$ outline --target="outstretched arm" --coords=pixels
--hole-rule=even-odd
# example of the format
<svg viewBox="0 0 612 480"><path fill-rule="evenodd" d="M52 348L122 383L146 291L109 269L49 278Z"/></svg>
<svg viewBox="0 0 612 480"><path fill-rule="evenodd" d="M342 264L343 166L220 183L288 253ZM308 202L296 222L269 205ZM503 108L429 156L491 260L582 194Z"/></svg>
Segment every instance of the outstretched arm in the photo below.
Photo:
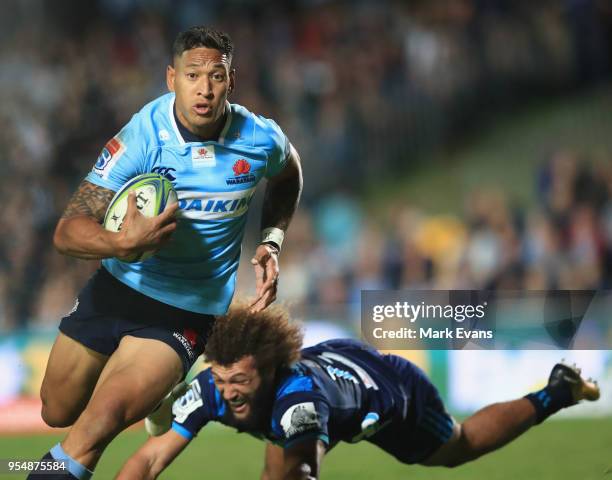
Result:
<svg viewBox="0 0 612 480"><path fill-rule="evenodd" d="M282 447L269 443L266 445L264 467L260 480L275 480L282 479L284 463L284 453Z"/></svg>
<svg viewBox="0 0 612 480"><path fill-rule="evenodd" d="M115 192L84 180L75 192L57 225L54 236L54 245L60 253L84 259L98 259L110 257L124 257L133 253L157 248L167 241L176 227L174 216L177 205L170 206L159 216L152 218L146 218L137 211L135 197L131 194L128 199L128 208L122 230L117 233L108 231L101 226L106 211Z"/></svg>
<svg viewBox="0 0 612 480"><path fill-rule="evenodd" d="M116 480L153 480L177 457L188 444L189 440L172 430L163 435L158 437L150 437L144 445L135 453L130 457L116 476Z"/></svg>
<svg viewBox="0 0 612 480"><path fill-rule="evenodd" d="M263 204L261 225L262 231L269 231L269 229L276 229L277 234L284 235L297 208L303 185L302 173L299 154L291 144L290 150L285 167L281 172L268 180ZM263 310L276 299L277 284L279 272L278 261L278 255L280 251L280 246L273 233L268 240L264 239L263 243L259 245L251 262L255 266L256 280L256 298L252 304L252 308L254 312Z"/></svg>
<svg viewBox="0 0 612 480"><path fill-rule="evenodd" d="M282 480L314 480L319 478L320 466L326 450L325 445L321 440L306 440L284 450L283 475Z"/></svg>

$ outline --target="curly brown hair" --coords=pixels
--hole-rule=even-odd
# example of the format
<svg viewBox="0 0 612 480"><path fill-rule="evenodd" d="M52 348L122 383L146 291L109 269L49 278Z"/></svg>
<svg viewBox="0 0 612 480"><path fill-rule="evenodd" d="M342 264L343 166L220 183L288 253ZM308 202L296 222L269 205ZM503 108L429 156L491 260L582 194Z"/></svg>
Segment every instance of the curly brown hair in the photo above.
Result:
<svg viewBox="0 0 612 480"><path fill-rule="evenodd" d="M258 313L250 313L247 303L240 302L233 305L229 310L227 314L218 318L206 345L205 354L207 361L216 363L225 366L229 365L248 355L254 355L257 367L260 372L276 368L289 366L300 358L300 350L302 345L303 335L299 324L289 322L289 313L284 307L273 305Z"/></svg>

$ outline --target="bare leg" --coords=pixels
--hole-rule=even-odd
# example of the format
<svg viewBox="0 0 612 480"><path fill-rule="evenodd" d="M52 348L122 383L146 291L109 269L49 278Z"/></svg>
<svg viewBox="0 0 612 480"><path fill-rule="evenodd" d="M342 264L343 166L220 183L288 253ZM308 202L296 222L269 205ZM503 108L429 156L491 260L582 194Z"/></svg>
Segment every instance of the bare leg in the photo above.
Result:
<svg viewBox="0 0 612 480"><path fill-rule="evenodd" d="M60 332L54 343L47 366L40 393L43 404L41 414L42 418L51 427L64 427L72 425L84 409L91 396L99 376L107 361L108 357L90 349Z"/></svg>
<svg viewBox="0 0 612 480"><path fill-rule="evenodd" d="M82 465L90 469L94 468L107 445L125 428L143 418L148 414L182 377L183 373L182 364L178 355L171 347L157 340L129 337L123 338L118 348L111 357L101 375L91 400L62 443L62 447L67 454Z"/></svg>
<svg viewBox="0 0 612 480"><path fill-rule="evenodd" d="M454 467L470 461L505 445L525 432L532 426L541 422L561 409L572 406L582 400L595 401L600 397L600 389L595 381L582 379L580 368L560 363L553 367L547 385L544 389L529 394L525 397L517 400L494 404L484 408L470 417L461 425L455 425L453 436L423 463L425 465Z"/></svg>
<svg viewBox="0 0 612 480"><path fill-rule="evenodd" d="M424 462L422 465L455 467L502 447L525 432L536 423L536 411L532 403L524 398L512 401L493 404L480 410L466 420L460 425L456 425L453 437Z"/></svg>

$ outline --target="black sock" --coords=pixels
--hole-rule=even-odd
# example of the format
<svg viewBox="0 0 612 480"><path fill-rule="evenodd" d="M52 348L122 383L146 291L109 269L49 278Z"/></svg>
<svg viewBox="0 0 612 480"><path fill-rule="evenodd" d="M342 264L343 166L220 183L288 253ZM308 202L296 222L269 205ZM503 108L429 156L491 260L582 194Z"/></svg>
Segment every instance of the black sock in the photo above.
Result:
<svg viewBox="0 0 612 480"><path fill-rule="evenodd" d="M534 406L536 410L536 424L540 423L553 414L564 408L575 404L570 386L563 383L563 385L552 386L548 385L540 391L531 393L525 396Z"/></svg>
<svg viewBox="0 0 612 480"><path fill-rule="evenodd" d="M41 458L40 462L45 464L48 468L43 471L41 468L29 474L26 480L72 480L78 478L71 474L67 469L62 469L60 464L51 463L56 461L49 451ZM53 467L56 466L59 467L54 473Z"/></svg>
<svg viewBox="0 0 612 480"><path fill-rule="evenodd" d="M60 443L59 443L43 456L37 471L33 471L27 478L27 480L89 480L94 473L89 470L71 457L64 451Z"/></svg>

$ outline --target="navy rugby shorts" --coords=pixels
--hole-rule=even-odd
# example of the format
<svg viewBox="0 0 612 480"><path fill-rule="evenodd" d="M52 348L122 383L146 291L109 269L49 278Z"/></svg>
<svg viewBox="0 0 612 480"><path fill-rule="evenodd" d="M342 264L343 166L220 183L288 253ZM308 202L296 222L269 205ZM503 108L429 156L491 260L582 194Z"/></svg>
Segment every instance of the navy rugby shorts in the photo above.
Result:
<svg viewBox="0 0 612 480"><path fill-rule="evenodd" d="M430 381L422 370L404 358L393 355L383 355L384 360L399 378L400 383L408 387L405 392L408 399L408 409L380 430L365 440L376 445L403 463L411 464L423 462L452 437L455 420L447 413L442 400L436 388Z"/></svg>
<svg viewBox="0 0 612 480"><path fill-rule="evenodd" d="M62 319L59 328L61 332L94 351L109 356L115 351L124 335L162 341L174 349L181 359L185 376L202 351L215 320L212 315L196 313L184 310L162 303L127 286L115 278L102 266L91 278L78 296L75 306L69 314Z"/></svg>

